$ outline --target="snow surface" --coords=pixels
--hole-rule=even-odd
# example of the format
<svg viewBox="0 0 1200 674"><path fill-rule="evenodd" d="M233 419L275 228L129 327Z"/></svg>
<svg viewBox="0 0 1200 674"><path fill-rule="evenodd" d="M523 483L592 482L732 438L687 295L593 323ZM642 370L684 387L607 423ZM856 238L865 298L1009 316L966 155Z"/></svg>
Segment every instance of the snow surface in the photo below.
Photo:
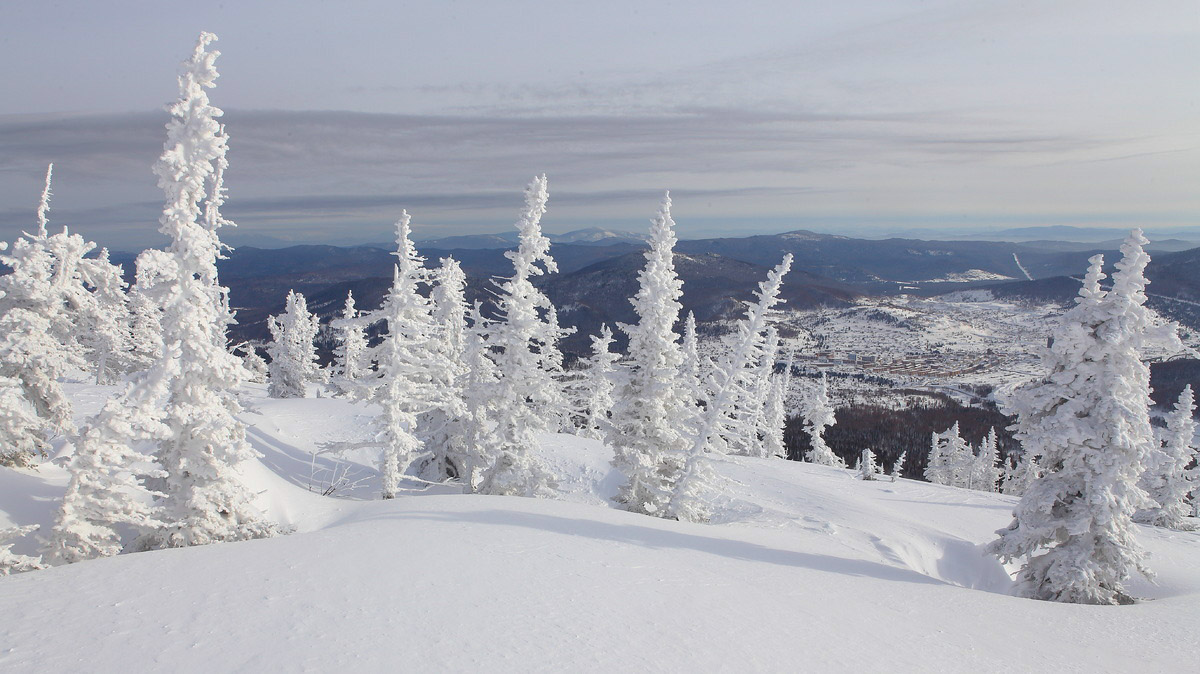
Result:
<svg viewBox="0 0 1200 674"><path fill-rule="evenodd" d="M124 555L0 579L0 672L163 671L564 671L1194 671L1200 641L1200 534L1140 527L1159 583L1133 582L1132 593L1148 601L1123 607L1065 605L1013 598L1003 568L978 548L1009 522L1014 498L906 480L863 482L847 470L775 460L722 456L714 461L725 486L712 525L677 523L615 510L606 503L620 482L608 465L612 453L598 442L564 435L542 435L541 457L560 477L561 501L462 495L450 486L406 482L398 499L380 502L372 455L312 458L323 443L359 439L374 410L331 398L266 400L262 385L245 389L250 440L263 456L241 470L270 516L296 529L294 534L271 539ZM66 482L64 470L48 463L35 472L0 468L0 525L47 523ZM114 387L69 386L79 416L94 412ZM339 465L362 480L327 497L318 494ZM23 540L14 551L27 553L33 542Z"/></svg>

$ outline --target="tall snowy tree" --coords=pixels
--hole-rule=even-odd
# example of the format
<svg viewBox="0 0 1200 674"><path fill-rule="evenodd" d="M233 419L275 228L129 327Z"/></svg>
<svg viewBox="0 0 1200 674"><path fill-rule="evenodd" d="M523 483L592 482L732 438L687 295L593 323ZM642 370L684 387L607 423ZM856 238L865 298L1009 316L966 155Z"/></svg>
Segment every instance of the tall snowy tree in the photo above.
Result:
<svg viewBox="0 0 1200 674"><path fill-rule="evenodd" d="M292 290L287 296L284 314L269 317L268 324L273 340L267 349L271 359L268 370L269 394L271 398L296 398L305 397L306 383L321 380L314 341L320 328L318 318L309 312L303 295Z"/></svg>
<svg viewBox="0 0 1200 674"><path fill-rule="evenodd" d="M1031 482L1014 511L1013 521L988 548L1003 561L1024 560L1016 581L1019 594L1035 598L1078 603L1107 604L1131 602L1122 585L1137 570L1149 576L1131 517L1148 499L1137 483L1145 459L1155 446L1149 418L1149 369L1139 355L1155 325L1145 305L1145 268L1150 258L1142 248L1146 241L1140 230L1134 230L1122 246L1123 259L1116 265L1112 289L1106 293L1100 288L1102 257L1094 255L1076 305L1065 314L1042 358L1048 376L1025 386L1014 395L1018 416L1015 435L1028 453L1038 456L1043 475Z"/></svg>
<svg viewBox="0 0 1200 674"><path fill-rule="evenodd" d="M476 493L483 472L499 453L501 441L492 419L496 416L494 407L502 403L495 394L499 374L494 363L489 356L488 327L482 315L480 304L476 302L468 314L468 325L464 339L464 360L465 370L462 388L464 411L450 428L454 435L447 444L449 462L455 469L466 493Z"/></svg>
<svg viewBox="0 0 1200 674"><path fill-rule="evenodd" d="M430 295L433 327L430 345L434 367L431 373L433 397L431 406L418 418L418 432L430 453L422 474L429 479L439 481L461 477L461 470L452 457L456 450L455 445L463 441L461 422L466 413L464 390L468 367L464 359L467 326L466 277L458 262L452 258L442 258L440 267L432 272L433 287Z"/></svg>
<svg viewBox="0 0 1200 674"><path fill-rule="evenodd" d="M614 340L612 331L604 324L599 335L591 335L592 355L588 360L579 385L581 393L579 436L601 440L606 436L609 423L609 413L614 403L613 393L615 388L616 364L621 355L610 350Z"/></svg>
<svg viewBox="0 0 1200 674"><path fill-rule="evenodd" d="M825 442L823 436L824 430L836 422L835 412L829 400L827 380L823 372L822 376L815 390L808 395L803 411L804 429L811 437L811 449L805 454L805 460L811 463L841 468L845 468L845 462L832 451Z"/></svg>
<svg viewBox="0 0 1200 674"><path fill-rule="evenodd" d="M363 320L361 320L353 298L352 292L348 291L346 301L340 319L334 322L334 328L338 331L339 342L334 352L336 374L342 380L341 387L351 386L366 374L368 367L366 356L368 344Z"/></svg>
<svg viewBox="0 0 1200 674"><path fill-rule="evenodd" d="M631 300L639 319L637 325L620 325L629 338L628 352L630 367L628 375L616 392L607 442L614 450L613 465L625 478L614 500L630 511L666 517L666 507L689 445L685 424L696 412L694 384L679 377L684 358L674 327L681 310L682 284L674 268L673 251L676 241L669 194L664 199L650 229L649 249L645 253L646 265L639 274L639 290Z"/></svg>
<svg viewBox="0 0 1200 674"><path fill-rule="evenodd" d="M1003 471L1003 480L1000 492L1007 495L1022 496L1028 488L1041 474L1037 458L1028 452L1011 453L1004 461Z"/></svg>
<svg viewBox="0 0 1200 674"><path fill-rule="evenodd" d="M478 489L481 493L532 496L547 495L555 486L555 479L535 455L538 432L557 431L569 424L569 404L558 377L562 372L562 357L556 343L566 333L558 327L556 314L548 298L532 284L532 277L557 272L557 266L549 253L550 241L541 232L540 221L546 210L548 184L544 175L534 179L525 191L525 206L517 224L520 241L517 249L505 253L515 266L513 275L496 283L496 304L500 319L493 326L488 346L493 350L499 379L494 388L499 400L493 419L500 442L498 453L484 473Z"/></svg>
<svg viewBox="0 0 1200 674"><path fill-rule="evenodd" d="M433 372L442 365L436 358L432 345L434 327L429 299L419 291L428 280L427 271L411 240L410 216L405 210L397 224L398 262L394 269L393 282L381 309L371 315L374 320L382 319L386 324L387 334L373 350L372 356L377 365L376 373L362 384L366 400L379 406L381 411L376 420L377 429L376 442L381 446L380 469L382 477L382 498L395 498L402 474L424 448L418 434L418 416L431 408L435 399Z"/></svg>
<svg viewBox="0 0 1200 674"><path fill-rule="evenodd" d="M974 457L971 476L969 482L969 488L984 491L996 492L1000 477L998 439L994 428L990 428L988 433L983 440L979 449L978 455Z"/></svg>
<svg viewBox="0 0 1200 674"><path fill-rule="evenodd" d="M881 472L876 461L873 451L869 448L865 448L861 453L859 463L857 469L860 479L867 481L872 481L877 480Z"/></svg>
<svg viewBox="0 0 1200 674"><path fill-rule="evenodd" d="M793 257L790 253L785 255L781 263L771 270L755 294L758 300L747 307L747 315L737 326L737 338L732 345L734 356L724 361L722 366L714 372L712 394L696 431L691 439L686 460L673 487L667 507L668 516L687 521L707 521L709 514L704 492L711 488L712 474L704 453L714 438L726 423L735 400L748 394L741 375L753 359L766 356L767 330L768 322L775 314L783 278L790 269Z"/></svg>
<svg viewBox="0 0 1200 674"><path fill-rule="evenodd" d="M1194 474L1186 470L1196 459L1195 437L1197 425L1193 415L1196 408L1190 383L1182 391L1172 411L1167 417L1167 429L1163 443L1152 451L1145 464L1145 470L1140 479L1140 486L1147 491L1153 504L1135 514L1136 521L1177 530L1189 531L1195 529L1195 525L1187 519L1192 509L1186 499L1196 486L1193 482Z"/></svg>
<svg viewBox="0 0 1200 674"><path fill-rule="evenodd" d="M220 199L220 172L225 164L228 136L217 120L222 111L211 105L205 90L215 85L217 51L207 49L216 36L202 32L191 57L181 67L179 100L168 108L172 116L163 153L154 168L166 198L159 228L170 240L161 280L152 288L156 305L162 307L164 354L123 397L112 417L113 437L97 441L117 444L142 438L121 438L124 426L149 413L162 428L155 432L156 458L166 476L154 487L163 494L162 526L153 528L138 540L139 548L174 547L270 536L276 531L253 504L253 494L242 484L234 466L257 455L245 439L245 425L236 418L241 409L234 392L245 372L237 358L225 349L225 332L231 318L225 289L219 285L216 263L223 249L216 229L228 223L215 212L214 199Z"/></svg>

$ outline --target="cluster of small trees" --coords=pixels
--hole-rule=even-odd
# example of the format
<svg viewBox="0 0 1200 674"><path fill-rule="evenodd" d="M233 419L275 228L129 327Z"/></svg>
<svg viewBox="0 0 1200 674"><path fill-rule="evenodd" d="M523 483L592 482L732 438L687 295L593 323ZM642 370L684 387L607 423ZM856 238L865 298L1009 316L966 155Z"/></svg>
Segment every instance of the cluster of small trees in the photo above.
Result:
<svg viewBox="0 0 1200 674"><path fill-rule="evenodd" d="M1001 476L997 436L994 429L990 430L978 447L973 447L961 437L957 421L951 428L941 433L933 433L924 475L927 480L933 483L983 491L996 491Z"/></svg>

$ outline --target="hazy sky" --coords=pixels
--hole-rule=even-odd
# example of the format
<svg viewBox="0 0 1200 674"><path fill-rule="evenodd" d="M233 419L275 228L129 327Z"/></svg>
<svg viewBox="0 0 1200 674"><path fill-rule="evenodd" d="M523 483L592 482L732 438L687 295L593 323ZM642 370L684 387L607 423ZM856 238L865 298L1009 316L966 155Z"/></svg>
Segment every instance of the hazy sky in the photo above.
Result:
<svg viewBox="0 0 1200 674"><path fill-rule="evenodd" d="M211 100L225 110L231 141L228 215L240 222L240 237L353 243L383 240L401 208L408 208L421 235L503 231L514 221L524 184L537 172L549 173L552 199L544 224L552 232L594 225L642 230L664 189L671 189L681 236L812 228L832 232L895 231L918 227L1003 227L1048 224L1119 226L1200 225L1200 3L1186 1L1004 1L756 2L456 2L40 2L6 2L0 27L0 238L30 227L45 163L56 162L53 220L115 248L154 242L161 197L150 170L165 137L163 105L176 95L175 72L201 30L217 33L221 76Z"/></svg>

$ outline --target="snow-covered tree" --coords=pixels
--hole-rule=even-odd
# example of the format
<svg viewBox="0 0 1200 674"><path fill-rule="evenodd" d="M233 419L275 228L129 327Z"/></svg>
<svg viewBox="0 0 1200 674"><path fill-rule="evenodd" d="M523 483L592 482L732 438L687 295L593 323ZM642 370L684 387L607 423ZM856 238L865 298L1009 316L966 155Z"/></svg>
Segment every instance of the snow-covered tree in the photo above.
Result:
<svg viewBox="0 0 1200 674"><path fill-rule="evenodd" d="M421 285L427 283L427 271L411 240L410 216L405 210L397 224L398 263L394 268L393 282L381 309L372 314L372 319L386 322L387 334L371 351L377 366L374 376L362 382L366 400L379 406L381 411L376 420L378 433L375 438L381 449L382 498L395 498L401 475L424 447L418 435L418 416L429 410L436 399L432 373L443 364L437 358L431 344L435 337L430 301L420 290Z"/></svg>
<svg viewBox="0 0 1200 674"><path fill-rule="evenodd" d="M311 381L319 381L320 374L314 342L319 329L319 319L309 312L303 295L292 290L287 296L284 314L268 318L268 326L272 336L272 343L267 347L271 360L268 371L269 395L274 398L295 398L304 397L306 384Z"/></svg>
<svg viewBox="0 0 1200 674"><path fill-rule="evenodd" d="M340 319L334 322L334 329L338 332L339 342L334 350L335 372L342 382L341 387L348 387L366 375L368 368L366 357L368 343L364 324L356 307L352 293L348 291L346 301Z"/></svg>
<svg viewBox="0 0 1200 674"><path fill-rule="evenodd" d="M811 437L811 447L804 457L806 461L817 464L845 468L845 462L828 447L823 438L824 429L836 423L835 412L829 400L827 380L823 372L822 376L814 391L807 396L803 411L804 430Z"/></svg>
<svg viewBox="0 0 1200 674"><path fill-rule="evenodd" d="M1076 305L1064 315L1051 344L1041 353L1047 376L1022 388L1013 397L1018 418L1014 429L1026 452L1038 456L1043 474L1031 483L1015 508L1013 521L988 548L1003 561L1024 560L1018 575L1018 593L1034 598L1079 603L1106 604L1129 602L1122 585L1136 570L1148 575L1143 551L1136 539L1131 515L1149 499L1137 485L1145 457L1153 450L1155 442L1149 418L1149 369L1139 355L1155 325L1145 305L1145 268L1150 258L1142 248L1146 241L1140 230L1134 230L1122 246L1123 259L1116 265L1112 289L1106 293L1100 288L1102 257L1094 255Z"/></svg>
<svg viewBox="0 0 1200 674"><path fill-rule="evenodd" d="M628 355L630 367L626 379L616 391L607 443L614 448L613 465L625 478L614 500L630 511L666 517L666 507L689 445L685 423L695 415L695 385L679 377L684 356L674 330L681 308L682 284L674 268L673 249L676 242L669 193L651 223L649 248L645 253L646 265L639 274L639 290L631 300L639 319L637 324L619 326L629 337Z"/></svg>
<svg viewBox="0 0 1200 674"><path fill-rule="evenodd" d="M464 357L465 373L462 385L463 414L449 427L453 434L447 445L449 462L456 470L466 493L475 492L484 471L499 452L501 442L492 419L496 416L494 409L500 401L494 393L499 377L495 364L489 356L489 347L487 343L488 327L482 313L480 305L477 301L468 314L468 324L464 340Z"/></svg>
<svg viewBox="0 0 1200 674"><path fill-rule="evenodd" d="M693 399L697 414L699 413L699 403L703 401L705 397L703 386L704 373L702 368L697 331L694 313L689 311L685 320L681 342L680 342L683 360L680 370L680 376L684 383L685 388L689 391Z"/></svg>
<svg viewBox="0 0 1200 674"><path fill-rule="evenodd" d="M138 417L153 410L164 429L155 435L156 458L166 476L155 486L162 495L164 526L154 528L137 542L140 548L173 547L269 536L276 531L252 503L253 495L241 482L234 466L257 455L245 439L245 425L236 418L241 409L234 392L245 373L238 359L225 349L225 332L231 318L225 289L218 283L216 262L223 249L216 229L228 223L215 212L214 200L219 198L228 137L216 119L223 113L210 104L205 89L213 87L217 74L213 64L220 52L207 50L215 35L202 32L190 59L184 62L179 81L181 98L168 108L172 115L163 154L154 168L166 200L159 228L171 241L167 250L171 263L160 270L164 277L153 287L155 305L162 307L164 355L121 400L127 417ZM142 387L161 394L144 397L138 392Z"/></svg>
<svg viewBox="0 0 1200 674"><path fill-rule="evenodd" d="M130 371L141 371L149 368L162 357L163 348L162 335L162 310L153 299L153 286L164 278L164 270L173 269L174 263L165 251L151 249L142 252L136 259L135 282L128 295L131 339L130 357Z"/></svg>
<svg viewBox="0 0 1200 674"><path fill-rule="evenodd" d="M6 376L0 376L0 466L23 468L32 467L36 458L47 454L46 433L46 422L38 416L25 396L21 383L18 379Z"/></svg>
<svg viewBox="0 0 1200 674"><path fill-rule="evenodd" d="M892 482L895 482L902 474L907 454L907 450L901 452L900 456L897 458L892 467L891 474Z"/></svg>
<svg viewBox="0 0 1200 674"><path fill-rule="evenodd" d="M146 443L171 438L173 429L159 418L154 407L165 395L166 378L144 378L134 384L122 398L110 400L98 415L92 418L75 441L76 448L69 467L70 479L54 525L43 549L43 557L47 564L58 565L118 554L126 546L117 527L131 526L138 531L157 531L166 528L164 508L153 499L164 495L152 491L145 485L145 477L162 480L167 475L157 467L153 457L136 448Z"/></svg>
<svg viewBox="0 0 1200 674"><path fill-rule="evenodd" d="M971 475L968 487L976 490L996 492L1000 477L998 439L994 428L990 428L988 433L983 440L977 454L974 458Z"/></svg>
<svg viewBox="0 0 1200 674"><path fill-rule="evenodd" d="M787 419L785 405L790 379L787 372L772 375L769 382L768 393L762 419L762 440L764 447L764 455L770 457L786 458L787 450L784 441L784 433Z"/></svg>
<svg viewBox="0 0 1200 674"><path fill-rule="evenodd" d="M606 436L609 423L609 413L614 403L613 393L615 388L616 364L621 355L610 350L614 340L612 331L604 324L599 335L590 336L592 344L592 354L585 366L578 388L582 391L579 436L596 439L602 439Z"/></svg>
<svg viewBox="0 0 1200 674"><path fill-rule="evenodd" d="M874 454L870 448L865 448L861 454L857 469L860 479L870 481L877 480L881 473Z"/></svg>
<svg viewBox="0 0 1200 674"><path fill-rule="evenodd" d="M44 569L45 565L40 558L17 554L10 551L14 540L38 530L39 525L27 525L29 526L18 527L0 530L0 576L23 572Z"/></svg>
<svg viewBox="0 0 1200 674"><path fill-rule="evenodd" d="M790 269L793 257L790 253L785 255L780 264L770 271L755 293L757 301L747 306L747 315L737 326L737 339L732 343L734 356L726 360L714 371L712 393L708 405L692 438L687 457L673 488L667 507L668 516L687 521L706 521L709 515L704 492L711 488L712 473L704 454L714 437L721 433L736 400L748 394L741 376L753 358L766 357L767 329L769 320L775 315L783 278Z"/></svg>
<svg viewBox="0 0 1200 674"><path fill-rule="evenodd" d="M1156 446L1145 462L1145 470L1140 479L1140 486L1148 492L1153 504L1135 514L1136 521L1177 530L1193 530L1196 526L1187 519L1192 509L1186 500L1195 487L1192 481L1194 475L1186 469L1197 457L1194 442L1197 426L1193 416L1196 408L1190 383L1182 391L1172 411L1167 417L1167 428L1162 446Z"/></svg>
<svg viewBox="0 0 1200 674"><path fill-rule="evenodd" d="M532 277L557 272L557 266L549 253L550 241L541 233L540 220L546 209L548 186L544 175L534 179L525 191L525 206L517 223L519 238L518 249L504 253L513 262L514 274L496 283L496 306L500 318L492 327L488 346L493 351L499 377L494 389L498 399L493 418L500 445L492 463L484 472L478 489L481 493L532 496L547 495L555 485L555 479L535 455L538 433L558 430L569 425L569 403L558 378L562 373L562 356L556 343L567 333L558 326L553 304L532 283Z"/></svg>
<svg viewBox="0 0 1200 674"><path fill-rule="evenodd" d="M440 267L432 272L433 287L431 292L432 330L430 345L434 366L431 372L433 398L429 409L418 417L418 432L430 453L422 474L429 479L441 481L451 478L461 478L461 470L451 456L456 453L456 445L464 440L461 427L462 419L466 413L464 390L468 367L465 361L465 343L467 327L466 277L459 264L452 258L442 258Z"/></svg>

